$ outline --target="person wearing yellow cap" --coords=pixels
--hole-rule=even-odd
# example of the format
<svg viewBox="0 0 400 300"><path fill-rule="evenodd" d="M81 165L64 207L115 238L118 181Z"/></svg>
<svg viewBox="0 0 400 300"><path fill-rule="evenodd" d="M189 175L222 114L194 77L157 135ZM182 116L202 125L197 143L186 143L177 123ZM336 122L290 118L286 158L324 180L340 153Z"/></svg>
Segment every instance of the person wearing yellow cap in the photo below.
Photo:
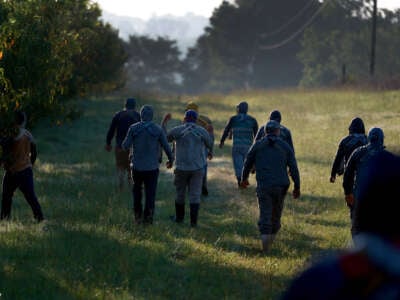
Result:
<svg viewBox="0 0 400 300"><path fill-rule="evenodd" d="M199 114L199 108L198 106L195 102L191 101L189 102L188 102L186 107L186 111L191 110L195 110L198 114L196 124L202 126L209 134L212 141L212 146L214 143L214 131L213 127L212 122L207 116ZM207 162L204 168L204 174L202 188L202 195L204 196L208 196L207 177ZM211 146L211 149L206 149L207 153L206 153L208 158L211 159L213 155L212 152L213 148Z"/></svg>

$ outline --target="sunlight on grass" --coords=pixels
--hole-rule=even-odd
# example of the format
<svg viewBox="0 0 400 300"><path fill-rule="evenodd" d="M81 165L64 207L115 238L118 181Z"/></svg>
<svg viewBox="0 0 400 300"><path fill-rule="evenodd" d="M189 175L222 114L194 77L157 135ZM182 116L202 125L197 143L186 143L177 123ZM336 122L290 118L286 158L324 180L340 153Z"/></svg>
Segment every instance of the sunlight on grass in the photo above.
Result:
<svg viewBox="0 0 400 300"><path fill-rule="evenodd" d="M389 150L400 153L400 93L341 90L299 90L239 92L227 95L208 94L192 97L139 99L139 104L152 103L155 109L155 122L159 122L165 112L171 112L178 121L182 119L184 107L190 99L198 102L201 113L211 117L215 130L214 158L208 164L209 195L201 200L198 228L192 229L189 224L189 205L186 205L185 223L177 225L168 219L174 212L175 190L172 171L161 167L157 196L154 225L140 227L133 222L132 193L126 186L121 192L116 188L114 155L103 150L103 145L111 116L122 107L121 97L85 100L86 114L80 119L60 127L37 127L33 132L38 144L39 159L34 168L36 191L48 222L38 225L32 219L32 214L21 193L15 194L11 222L0 222L0 291L5 299L277 299L295 275L311 262L327 256L334 251L348 246L351 241L349 211L344 202L341 176L334 185L329 182L331 164L341 138L347 134L350 121L355 116L363 117L367 130L373 126L381 126L385 133L385 144ZM234 115L236 104L244 100L249 103L249 114L256 117L260 126L266 122L271 110L278 109L282 112L282 124L288 127L292 132L301 178L301 199L293 200L290 194L286 197L281 229L269 254L262 255L257 225L258 215L255 175L250 176L250 187L244 191L238 189L231 158L231 140L227 140L224 148L219 149L218 144L224 127L230 116Z"/></svg>

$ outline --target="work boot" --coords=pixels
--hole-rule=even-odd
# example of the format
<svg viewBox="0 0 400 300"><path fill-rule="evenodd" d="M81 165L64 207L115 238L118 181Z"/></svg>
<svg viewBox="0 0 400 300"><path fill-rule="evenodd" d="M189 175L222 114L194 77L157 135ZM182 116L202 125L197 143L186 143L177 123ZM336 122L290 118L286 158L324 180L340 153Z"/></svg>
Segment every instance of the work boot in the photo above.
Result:
<svg viewBox="0 0 400 300"><path fill-rule="evenodd" d="M141 224L143 220L142 219L142 214L137 212L136 211L134 215L135 223L137 224Z"/></svg>
<svg viewBox="0 0 400 300"><path fill-rule="evenodd" d="M149 225L153 224L153 216L151 213L149 216L145 216L143 220L143 223L147 225Z"/></svg>
<svg viewBox="0 0 400 300"><path fill-rule="evenodd" d="M197 225L198 213L200 204L196 203L192 203L191 205L190 203L190 217L191 227L196 227Z"/></svg>
<svg viewBox="0 0 400 300"><path fill-rule="evenodd" d="M273 241L275 237L275 235L271 234L261 234L260 238L261 238L262 245L262 249L264 253L267 253L270 249L272 245Z"/></svg>
<svg viewBox="0 0 400 300"><path fill-rule="evenodd" d="M184 219L185 211L185 204L183 204L175 203L175 207L176 215L170 217L172 221L178 223L182 223Z"/></svg>

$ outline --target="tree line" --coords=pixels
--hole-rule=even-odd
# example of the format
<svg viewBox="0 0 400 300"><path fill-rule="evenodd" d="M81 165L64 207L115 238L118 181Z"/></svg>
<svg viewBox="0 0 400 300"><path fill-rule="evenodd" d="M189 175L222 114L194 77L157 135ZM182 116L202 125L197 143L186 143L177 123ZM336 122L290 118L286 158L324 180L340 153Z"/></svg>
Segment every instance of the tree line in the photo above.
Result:
<svg viewBox="0 0 400 300"><path fill-rule="evenodd" d="M225 1L215 10L203 35L198 38L197 42L182 59L174 41L160 38L150 43L148 37L131 37L128 43L128 65L133 72L140 76L140 80L129 75L130 85L137 87L165 90L174 90L196 93L213 91L222 92L240 89L258 89L295 86L315 87L348 83L378 82L399 81L400 59L397 53L400 43L400 11L380 10L378 16L376 71L374 78L370 78L369 73L371 46L371 20L373 0L296 0L267 1L263 0L236 0L233 4ZM181 80L176 81L176 73ZM135 72L138 67L140 72Z"/></svg>
<svg viewBox="0 0 400 300"><path fill-rule="evenodd" d="M124 87L132 91L153 90L178 93L225 92L240 89L258 89L293 86L322 86L346 82L357 83L371 80L368 73L370 52L372 0L279 0L237 0L233 3L225 1L216 8L204 33L183 57L177 46L177 42L164 37L131 36L127 42L119 38L117 30L101 20L101 11L97 4L89 0L32 0L28 1L0 0L0 131L10 126L12 111L21 108L28 112L31 122L46 117L57 117L72 118L76 112L70 100L95 92L106 92ZM400 60L398 53L400 46L400 11L379 10L378 17L376 69L374 81L399 80Z"/></svg>

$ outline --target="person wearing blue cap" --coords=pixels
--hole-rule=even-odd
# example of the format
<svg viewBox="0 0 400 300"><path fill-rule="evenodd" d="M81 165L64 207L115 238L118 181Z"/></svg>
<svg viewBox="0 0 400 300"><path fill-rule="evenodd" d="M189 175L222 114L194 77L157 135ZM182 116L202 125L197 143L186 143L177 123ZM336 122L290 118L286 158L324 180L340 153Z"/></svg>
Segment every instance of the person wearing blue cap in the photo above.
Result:
<svg viewBox="0 0 400 300"><path fill-rule="evenodd" d="M242 101L236 106L236 110L237 114L231 117L225 127L219 144L219 148L223 148L226 138L232 133L233 144L232 147L232 157L235 174L237 181L238 187L240 187L240 182L243 165L246 155L249 149L253 143L253 140L257 133L258 129L258 124L255 118L249 115L248 114L248 102Z"/></svg>
<svg viewBox="0 0 400 300"><path fill-rule="evenodd" d="M385 150L384 141L384 134L381 128L373 127L368 134L368 144L364 146L359 147L353 151L345 167L343 178L343 187L345 196L345 200L351 212L350 215L352 223L351 232L353 237L359 233L358 224L358 219L354 212L354 206L357 201L359 192L359 182L365 172L364 170L368 164L368 162L372 157Z"/></svg>
<svg viewBox="0 0 400 300"><path fill-rule="evenodd" d="M174 183L176 188L175 215L172 220L180 224L184 221L185 211L185 201L186 191L189 191L190 215L190 222L192 227L197 227L198 214L200 206L200 200L202 189L202 185L204 174L204 168L207 159L206 154L206 148L212 152L212 139L207 131L202 127L196 124L198 116L197 111L189 109L185 112L184 119L184 123L173 128L167 134L167 138L169 142L175 142L175 166L174 175L175 173ZM163 122L164 129L167 121L170 119L170 114Z"/></svg>
<svg viewBox="0 0 400 300"><path fill-rule="evenodd" d="M114 115L110 124L106 137L106 142L105 149L107 152L111 152L112 148L111 142L115 135L115 157L118 181L118 186L120 190L123 188L124 182L124 177L127 176L129 185L133 184L132 182L130 170L129 151L123 150L121 145L127 133L130 126L131 125L140 121L140 114L135 110L136 106L136 100L133 98L128 98L125 103L125 109L118 112Z"/></svg>
<svg viewBox="0 0 400 300"><path fill-rule="evenodd" d="M293 198L296 199L300 197L300 177L294 153L292 149L286 142L279 138L280 130L280 124L272 120L265 125L265 136L252 145L246 157L243 168L241 178L241 185L246 186L249 174L254 165L255 169L257 185L256 189L259 206L259 219L258 224L263 251L268 252L277 234L281 227L281 219L284 203L284 199L290 184L287 168L289 168L289 173L294 183Z"/></svg>

